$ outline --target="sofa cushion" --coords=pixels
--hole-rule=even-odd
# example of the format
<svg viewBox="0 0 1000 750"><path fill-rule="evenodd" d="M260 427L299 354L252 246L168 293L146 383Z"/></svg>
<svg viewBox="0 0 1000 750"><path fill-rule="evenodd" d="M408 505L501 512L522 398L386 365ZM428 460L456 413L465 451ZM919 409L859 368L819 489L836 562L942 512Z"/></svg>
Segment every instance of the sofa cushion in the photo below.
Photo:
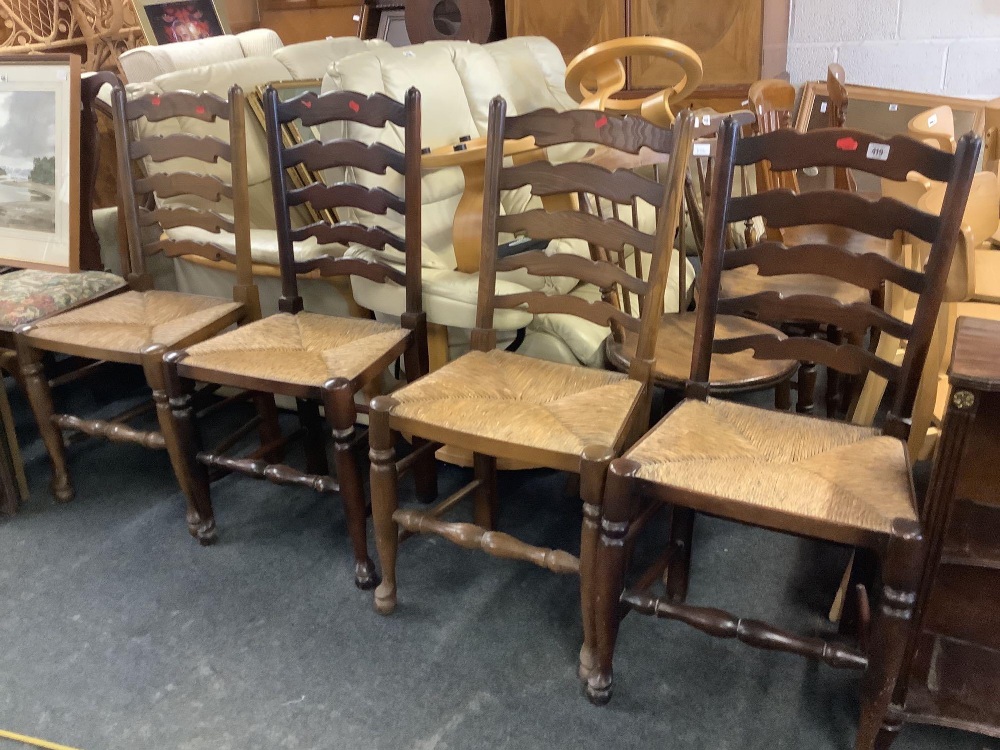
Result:
<svg viewBox="0 0 1000 750"><path fill-rule="evenodd" d="M558 48L549 38L537 37L514 37L484 45L483 49L490 53L497 65L504 80L518 85L509 85L510 95L509 102L517 112L524 113L543 108L551 108L561 112L578 106L565 91L565 73L566 65Z"/></svg>
<svg viewBox="0 0 1000 750"><path fill-rule="evenodd" d="M327 73L329 66L344 57L388 44L384 41L379 39L364 40L354 37L328 37L324 39L289 45L275 51L272 56L288 70L286 78L295 80L320 79Z"/></svg>
<svg viewBox="0 0 1000 750"><path fill-rule="evenodd" d="M87 271L76 273L59 273L37 270L22 270L0 275L0 330L13 330L16 326L35 321L56 313L61 312L111 291L125 286L124 279L113 274L95 271Z"/></svg>
<svg viewBox="0 0 1000 750"><path fill-rule="evenodd" d="M277 234L274 230L260 229L250 229L251 256L254 263L278 266L279 260ZM168 237L175 240L188 240L219 245L235 255L235 235L227 232L212 233L197 227L183 226L167 230ZM304 241L293 243L293 253L296 260L301 261L329 255L338 257L344 254L345 248L340 245L320 245L313 237Z"/></svg>
<svg viewBox="0 0 1000 750"><path fill-rule="evenodd" d="M255 56L269 56L276 50L282 47L282 42L275 31L268 29L254 29L235 35L228 35L158 46L150 45L124 51L118 59L126 79L131 83L147 82L162 74Z"/></svg>

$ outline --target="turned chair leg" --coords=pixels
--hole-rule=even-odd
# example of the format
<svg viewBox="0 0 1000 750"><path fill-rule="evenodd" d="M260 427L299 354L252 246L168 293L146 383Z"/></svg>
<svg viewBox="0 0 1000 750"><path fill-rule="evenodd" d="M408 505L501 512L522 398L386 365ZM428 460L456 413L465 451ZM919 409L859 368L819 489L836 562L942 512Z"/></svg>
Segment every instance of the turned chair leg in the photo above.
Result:
<svg viewBox="0 0 1000 750"><path fill-rule="evenodd" d="M184 468L185 464L184 452L171 411L166 386L166 377L163 358L167 350L162 344L148 345L140 352L141 362L147 383L151 390L159 426L165 442L168 455L177 481L185 495L189 494L188 475Z"/></svg>
<svg viewBox="0 0 1000 750"><path fill-rule="evenodd" d="M382 581L375 589L374 606L379 613L386 615L393 613L397 603L396 584L396 561L398 546L398 525L392 517L398 506L398 473L395 458L394 436L390 426L390 413L396 401L388 396L381 396L372 400L369 413L369 433L372 510L376 540L376 546L382 572Z"/></svg>
<svg viewBox="0 0 1000 750"><path fill-rule="evenodd" d="M50 460L52 471L50 491L58 502L68 502L73 499L75 492L68 472L64 442L61 429L53 422L54 408L52 395L42 359L42 353L31 345L26 335L31 329L30 325L17 330L16 345L21 375L29 402Z"/></svg>
<svg viewBox="0 0 1000 750"><path fill-rule="evenodd" d="M791 400L792 378L787 378L775 386L774 397L774 405L776 410L786 412L791 410Z"/></svg>
<svg viewBox="0 0 1000 750"><path fill-rule="evenodd" d="M596 666L596 623L594 609L594 581L600 523L608 465L615 455L608 447L595 445L585 448L581 457L580 484L579 492L583 505L583 520L581 530L580 557L580 599L584 638L579 657L578 673L580 680L586 681Z"/></svg>
<svg viewBox="0 0 1000 750"><path fill-rule="evenodd" d="M607 473L600 538L594 566L592 605L597 649L597 663L587 680L586 693L592 704L603 705L610 700L612 693L614 651L621 617L620 599L624 589L627 558L625 539L630 525L637 515L639 494L634 474L639 465L628 459L618 459L612 462Z"/></svg>
<svg viewBox="0 0 1000 750"><path fill-rule="evenodd" d="M861 713L856 740L856 750L886 750L898 734L901 726L897 711L905 702L907 681L904 669L904 654L907 650L912 628L912 620L926 552L919 524L912 521L896 520L893 525L883 562L882 572L883 584L879 605L872 622L869 653L869 665L862 682Z"/></svg>
<svg viewBox="0 0 1000 750"><path fill-rule="evenodd" d="M670 538L669 542L670 552L664 578L667 596L671 601L682 602L686 601L689 583L694 524L696 513L688 507L672 506L671 513Z"/></svg>
<svg viewBox="0 0 1000 750"><path fill-rule="evenodd" d="M826 414L828 418L835 418L839 411L844 377L835 369L827 366L826 405ZM843 343L844 338L840 328L829 326L827 332L827 342L839 346Z"/></svg>
<svg viewBox="0 0 1000 750"><path fill-rule="evenodd" d="M314 401L307 399L296 399L298 416L305 433L306 472L310 474L323 475L329 475L329 466L326 448L326 431L321 417L319 413L319 405Z"/></svg>
<svg viewBox="0 0 1000 750"><path fill-rule="evenodd" d="M814 404L817 375L815 363L809 362L801 362L799 366L797 378L797 389L796 412L806 414L812 414L814 410Z"/></svg>
<svg viewBox="0 0 1000 750"><path fill-rule="evenodd" d="M366 504L362 480L353 444L356 433L356 408L354 400L354 390L350 382L342 377L328 381L323 387L323 397L327 420L331 428L334 441L334 458L342 500L355 561L355 585L362 590L369 590L375 587L379 581L374 565L368 553Z"/></svg>
<svg viewBox="0 0 1000 750"><path fill-rule="evenodd" d="M203 545L209 545L218 539L211 499L210 481L207 469L196 459L201 447L200 433L197 428L192 401L194 382L180 377L177 371L177 364L184 356L184 352L170 352L163 359L164 383L170 409L171 431L175 437L180 454L174 467L178 474L178 481L186 497L186 517L189 533Z"/></svg>

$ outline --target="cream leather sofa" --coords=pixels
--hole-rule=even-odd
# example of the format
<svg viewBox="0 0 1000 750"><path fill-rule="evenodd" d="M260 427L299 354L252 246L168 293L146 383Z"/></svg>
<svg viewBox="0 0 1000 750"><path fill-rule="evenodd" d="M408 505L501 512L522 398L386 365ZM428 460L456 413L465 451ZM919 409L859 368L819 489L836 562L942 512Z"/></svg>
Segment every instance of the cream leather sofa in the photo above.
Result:
<svg viewBox="0 0 1000 750"><path fill-rule="evenodd" d="M558 50L548 39L524 37L483 45L460 42L435 42L403 48L352 38L328 39L266 50L276 41L258 33L253 42L264 53L249 56L242 35L224 38L226 49L210 50L209 45L174 56L171 50L185 44L166 45L147 55L143 49L133 51L123 63L135 90L206 90L222 95L235 82L248 91L274 80L322 78L324 90L347 89L399 97L413 84L422 91L424 146L435 147L456 142L463 135L486 135L488 103L495 94L504 95L514 113L546 107L562 110L575 106L563 89L565 65ZM452 218L464 185L459 168L452 168L424 174L424 276L425 304L430 322L447 327L453 357L467 347L467 331L473 325L478 278L456 271L451 239ZM505 340L514 339L516 329L526 329L520 352L550 360L599 367L603 364L602 344L608 329L566 315L532 315L510 310L496 320ZM255 117L248 115L248 157L254 260L262 266L258 277L265 312L275 309L279 288L275 267L277 256L265 139ZM230 271L183 259L176 263L177 285L183 291L226 295L233 282ZM350 293L343 287L339 295L328 280L305 279L300 285L307 309L344 316L352 312ZM396 287L353 280L353 298L382 318L392 317L402 309L402 294ZM522 273L509 275L498 282L511 290L536 289L574 293L585 298L597 298L598 289L562 278L536 278ZM299 256L357 251L304 245L295 249ZM667 294L667 309L676 309L676 267ZM522 191L503 197L506 205L520 205L529 198ZM640 207L640 223L653 222L652 208ZM382 133L366 133L361 137L392 140L391 128ZM171 230L197 240L200 229ZM190 63L214 54L212 64L192 67ZM570 243L574 252L588 253L585 243ZM181 160L159 168L184 169ZM139 84L135 78L162 70ZM211 127L197 121L184 127Z"/></svg>

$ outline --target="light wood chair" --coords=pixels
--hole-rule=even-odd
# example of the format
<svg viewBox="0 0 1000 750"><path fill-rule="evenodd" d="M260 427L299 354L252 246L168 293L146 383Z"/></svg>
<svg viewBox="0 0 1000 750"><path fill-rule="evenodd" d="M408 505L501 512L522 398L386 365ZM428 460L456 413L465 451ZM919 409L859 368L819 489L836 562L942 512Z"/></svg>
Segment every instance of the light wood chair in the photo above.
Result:
<svg viewBox="0 0 1000 750"><path fill-rule="evenodd" d="M15 329L17 353L29 400L53 467L52 491L59 501L69 501L74 493L67 467L63 430L169 451L176 471L176 452L169 449L174 439L160 361L167 350L208 339L228 327L259 316L257 293L250 274L250 261L243 90L233 87L227 100L212 95L183 92L143 96L127 101L121 86L113 91L117 156L127 232L127 250L123 259L130 290ZM107 362L142 365L154 401L107 419L90 420L54 411L51 386L96 373ZM170 257L186 254L231 258L240 266L231 300L154 289L145 265L146 256L161 252ZM139 138L133 126L142 118L154 122L192 117L207 122L228 121L228 140L180 133L156 138ZM177 159L198 163L228 162L231 166L231 182L209 174L153 172L156 164ZM41 356L47 352L86 358L95 362L66 378L48 381ZM172 239L163 232L181 227L195 227L217 233L230 233L236 236L236 256L215 243ZM259 415L247 429L259 426L263 435L277 432L277 415L272 401L257 399ZM143 430L130 427L128 421L155 408L161 430ZM231 198L235 209L231 218L212 210L194 207L219 201L223 197ZM145 208L144 198L192 199L191 204ZM132 162L145 160L150 174L141 175Z"/></svg>
<svg viewBox="0 0 1000 750"><path fill-rule="evenodd" d="M378 93L369 97L355 92L308 93L282 102L273 88L266 89L265 104L282 284L278 313L211 340L170 353L165 359L166 382L181 451L189 530L203 545L213 542L217 536L209 484L209 468L341 495L355 559L354 577L358 588L372 588L378 581L367 547L365 495L355 452L357 411L355 395L382 376L383 372L402 355L408 380L427 373L426 317L422 309L420 275L420 98L417 89L408 90L403 104ZM246 458L234 458L216 452L203 452L191 403L192 381L248 388L297 399L307 445L306 472L265 460L276 445L265 444ZM315 270L323 276L356 276L406 287L406 309L399 325L366 319L336 317L304 312L296 275ZM380 128L390 124L402 130L402 152L383 142L369 145L349 137L287 145L282 136L284 125L297 120L305 128L336 122ZM344 181L329 185L317 181L300 188L289 188L286 170L300 165L314 173L333 168L346 169ZM364 185L364 174L385 174L389 169L403 176L405 197ZM333 253L350 246L342 257L328 254L301 261L294 259L294 243L313 238ZM331 218L293 229L292 209L305 204ZM377 224L377 219L391 211L404 217L405 239ZM320 404L333 437L336 479L329 474ZM422 488L434 480L430 456L415 465ZM364 221L335 220L352 210L366 217ZM386 261L404 256L405 272Z"/></svg>
<svg viewBox="0 0 1000 750"><path fill-rule="evenodd" d="M752 646L816 658L833 666L864 669L857 749L886 748L898 726L891 709L925 553L905 444L918 381L936 318L982 142L971 134L962 138L954 156L902 136L891 138L886 161L866 159L867 145L887 141L860 131L819 130L805 135L786 130L740 141L735 126L728 122L722 133L701 283L701 305L686 400L609 467L594 590L599 664L588 680L588 697L600 704L611 698L614 646L623 609L678 620L716 637L736 638ZM720 610L686 604L689 550L670 548L634 588L625 589L625 572L635 521L661 502L765 528L873 550L882 562L882 590L870 624L861 619L861 648L798 635ZM787 223L832 222L888 238L900 227L932 244L926 271L920 274L882 257L861 257L835 246L776 249L766 242L743 251L737 261L777 271L822 273L870 289L887 280L922 294L913 324L894 318L868 302L845 308L830 298L721 298L719 291L725 257L723 237L726 224L759 214L769 218L779 213ZM748 349L760 357L811 359L850 373L877 371L897 385L896 398L883 430L788 414L711 399L707 383L712 355ZM871 204L843 191L819 191L790 199L776 191L733 199L730 188L734 167L766 160L776 169L839 165L899 180L912 169L950 185L939 217L884 199ZM809 337L755 336L716 341L714 316L746 309L776 308L765 317L800 316L855 331L875 327L909 340L907 355L901 366L878 358L861 345L835 345ZM649 589L665 569L667 593L659 597ZM860 144L857 150L843 151L836 142L847 135Z"/></svg>
<svg viewBox="0 0 1000 750"><path fill-rule="evenodd" d="M435 533L461 546L505 558L532 562L555 572L579 574L583 603L590 602L589 585L607 463L644 430L649 418L654 353L663 296L682 197L684 175L692 144L691 114L682 112L671 131L638 118L584 110L556 113L550 109L508 118L504 99L497 97L490 106L486 182L487 188L476 330L472 334L472 351L413 384L372 401L370 416L372 507L383 580L375 592L375 608L386 615L397 607L397 549L400 533ZM584 517L579 558L567 552L535 546L494 530L498 512L495 465L500 457L579 474ZM494 311L514 308L579 316L593 322L639 332L638 350L627 375L547 362L496 349ZM474 452L474 480L428 511L398 507L397 474L409 457L396 462L394 430L427 441L417 451L429 451L438 443L462 445ZM610 171L594 165L573 162L554 165L543 159L507 168L503 163L503 142L532 137L539 148L586 141L636 155L643 146L660 153L673 153L665 186L627 170ZM656 234L646 234L613 217L599 218L585 208L499 215L500 191L528 185L537 196L584 193L626 206L637 196L660 208ZM640 319L624 313L610 302L534 292L504 293L495 289L497 271L519 270L535 275L558 274L594 284L605 290L618 283L627 292L644 295L647 303ZM647 281L632 275L609 260L588 260L551 243L548 248L498 258L498 233L511 233L547 241L576 238L605 249L620 249L627 244L652 255ZM474 523L451 523L440 517L463 498L474 493ZM589 672L593 645L590 613L585 608L581 674Z"/></svg>

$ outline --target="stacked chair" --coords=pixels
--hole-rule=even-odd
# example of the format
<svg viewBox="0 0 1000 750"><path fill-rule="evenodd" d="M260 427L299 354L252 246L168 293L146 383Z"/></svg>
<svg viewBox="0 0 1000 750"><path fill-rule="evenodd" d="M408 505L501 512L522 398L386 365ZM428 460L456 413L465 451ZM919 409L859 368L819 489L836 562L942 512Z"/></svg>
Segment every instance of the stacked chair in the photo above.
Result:
<svg viewBox="0 0 1000 750"><path fill-rule="evenodd" d="M881 140L860 131L824 130L802 135L786 129L741 141L733 121L723 127L713 182L715 199L708 213L706 253L700 281L700 304L687 398L619 459L611 462L606 483L600 541L593 583L598 666L588 677L587 692L593 702L605 703L611 696L615 642L623 610L682 621L711 635L819 659L831 665L865 670L857 748L884 747L898 727L890 711L925 554L905 443L913 401L945 285L981 145L975 136L963 136L953 156L903 137L891 138L886 161L866 159L868 145ZM790 633L765 623L686 603L690 550L669 549L633 588L625 589L625 573L635 524L661 502L777 531L872 549L881 561L882 588L870 624L862 616L860 649ZM875 371L896 385L896 396L883 430L721 402L711 396L707 375L713 355L749 349L757 356L811 360L854 375ZM789 170L812 166L843 166L902 181L912 169L948 185L939 216L932 215L884 198L859 211L858 199L843 191L820 191L789 199L780 189L734 199L730 192L735 167L768 161L772 169ZM833 245L778 248L766 241L742 251L726 253L723 240L727 224L761 214L768 223L779 217L784 226L831 222L888 239L899 228L916 235L932 245L924 273L883 258L876 261ZM847 306L825 297L770 298L767 294L724 299L719 292L724 269L747 264L779 274L816 273L870 290L889 280L921 296L912 323L894 318L868 302ZM856 344L836 345L807 336L753 336L716 340L715 315L752 311L768 319L802 318L855 331L874 327L909 341L902 364L884 361ZM666 571L667 595L657 597L649 588ZM837 141L846 136L860 144L856 150L838 149Z"/></svg>

